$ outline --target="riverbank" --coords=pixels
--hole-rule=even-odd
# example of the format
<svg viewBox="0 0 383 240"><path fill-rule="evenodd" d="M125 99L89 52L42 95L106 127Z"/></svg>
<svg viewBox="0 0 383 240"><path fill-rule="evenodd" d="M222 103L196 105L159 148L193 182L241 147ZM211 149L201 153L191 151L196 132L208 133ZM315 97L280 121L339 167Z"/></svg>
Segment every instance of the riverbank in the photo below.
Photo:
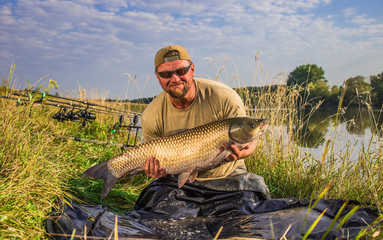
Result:
<svg viewBox="0 0 383 240"><path fill-rule="evenodd" d="M117 117L101 116L94 121L84 126L76 122L59 122L51 118L57 111L57 108L46 106L35 106L30 117L31 105L17 106L14 101L7 99L0 99L0 151L1 155L0 164L0 235L5 238L34 239L47 238L44 223L51 209L59 204L58 200L83 202L89 204L101 204L121 213L131 210L140 192L152 180L140 174L133 179L122 179L104 201L100 201L101 181L81 178L81 174L92 165L106 160L120 153L121 149L114 146L106 146L55 138L52 134L78 137L123 143L127 142L127 134L123 132L111 134L110 127L118 121ZM270 118L271 127L260 140L257 152L247 160L248 170L263 176L272 193L273 198L295 197L299 199L319 198L324 189L329 189L323 197L358 201L369 207L376 208L382 215L383 193L383 176L380 169L383 165L383 155L374 152L372 145L361 153L357 162L353 163L349 162L349 152L346 147L341 157L332 155L332 141L326 142L325 157L313 158L305 154L294 140L294 122L297 118L296 112L273 111L273 112L255 111L254 116ZM287 107L293 97L281 91L280 95L264 93L255 109L270 108L282 109ZM286 130L282 132L277 126L284 125ZM340 164L336 169L335 163Z"/></svg>

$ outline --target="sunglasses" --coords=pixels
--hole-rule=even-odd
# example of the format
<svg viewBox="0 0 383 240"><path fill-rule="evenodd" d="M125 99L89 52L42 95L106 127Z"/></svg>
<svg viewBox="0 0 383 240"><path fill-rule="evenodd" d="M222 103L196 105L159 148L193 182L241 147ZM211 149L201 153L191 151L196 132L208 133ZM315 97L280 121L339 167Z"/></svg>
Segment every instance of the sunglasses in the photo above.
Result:
<svg viewBox="0 0 383 240"><path fill-rule="evenodd" d="M186 74L189 70L192 64L188 65L190 66L180 68L173 71L166 71L158 72L156 69L156 71L160 77L165 78L171 78L175 73L178 76L182 76Z"/></svg>

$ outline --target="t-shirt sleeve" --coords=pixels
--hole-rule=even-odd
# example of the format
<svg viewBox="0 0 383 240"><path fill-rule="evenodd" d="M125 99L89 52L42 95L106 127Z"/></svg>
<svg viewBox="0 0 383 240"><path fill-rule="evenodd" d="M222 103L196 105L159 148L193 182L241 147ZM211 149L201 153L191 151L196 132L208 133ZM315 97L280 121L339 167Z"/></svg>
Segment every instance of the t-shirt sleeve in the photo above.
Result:
<svg viewBox="0 0 383 240"><path fill-rule="evenodd" d="M154 115L150 116L150 112L146 111L147 112L144 111L141 122L142 129L142 133L145 141L150 141L161 137L161 136L156 126L156 120Z"/></svg>
<svg viewBox="0 0 383 240"><path fill-rule="evenodd" d="M221 94L222 101L223 107L222 106L223 114L223 118L239 117L246 116L245 106L244 105L242 100L238 94L232 89L227 89L224 94Z"/></svg>

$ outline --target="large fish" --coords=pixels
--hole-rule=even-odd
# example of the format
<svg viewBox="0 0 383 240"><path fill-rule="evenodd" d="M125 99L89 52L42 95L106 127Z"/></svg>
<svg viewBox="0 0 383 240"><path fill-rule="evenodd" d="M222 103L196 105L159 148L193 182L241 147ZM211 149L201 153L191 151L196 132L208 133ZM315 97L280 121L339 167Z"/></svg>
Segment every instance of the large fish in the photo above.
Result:
<svg viewBox="0 0 383 240"><path fill-rule="evenodd" d="M93 178L104 178L104 183L102 197L104 199L116 183L120 177L129 172L133 176L144 171L144 167L146 162L150 157L154 157L159 160L160 166L164 169L167 174L179 174L178 179L178 186L181 188L189 178L190 183L194 181L199 171L212 168L230 155L231 150L222 148L224 143L232 144L243 147L253 140L268 127L267 119L263 119L247 117L236 117L216 121L190 129L180 133L146 142L129 149L121 154L94 166L85 171L83 176Z"/></svg>

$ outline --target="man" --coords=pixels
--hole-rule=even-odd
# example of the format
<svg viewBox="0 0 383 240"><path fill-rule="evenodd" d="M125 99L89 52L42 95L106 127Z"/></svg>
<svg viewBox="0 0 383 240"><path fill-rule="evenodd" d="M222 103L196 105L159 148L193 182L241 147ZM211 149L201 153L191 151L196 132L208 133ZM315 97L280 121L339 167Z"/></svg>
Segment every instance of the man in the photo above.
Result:
<svg viewBox="0 0 383 240"><path fill-rule="evenodd" d="M178 188L177 176L167 175L165 169L161 168L159 161L153 157L147 160L145 171L148 177L158 178L148 185L141 193L134 207L135 210L168 216L172 218L205 217L250 214L259 201L270 198L270 193L264 182L263 178L252 173L247 172L243 158L250 156L255 150L256 142L251 142L242 149L224 144L224 148L231 147L232 153L221 164L210 170L199 172L196 179L193 183L186 182L182 188ZM159 50L155 57L155 73L163 90L147 107L142 115L142 127L144 138L148 141L173 134L178 131L188 129L221 119L246 115L244 104L236 92L228 86L218 82L194 77L195 67L188 53L182 46L172 45Z"/></svg>
<svg viewBox="0 0 383 240"><path fill-rule="evenodd" d="M194 78L195 68L187 51L183 47L176 45L172 45L161 49L157 53L155 59L155 73L161 86L164 91L147 107L143 114L142 121L142 127L145 140L147 141L166 136L175 131L180 130L188 129L214 121L225 118L242 116L246 115L243 103L237 93L226 85L210 80ZM256 146L255 142L253 142L241 150L235 146L230 146L232 150L232 154L226 159L225 163L210 171L199 173L197 180L226 177L238 168L245 169L243 158L250 156L254 151ZM147 176L157 178L166 176L165 170L161 168L157 159L152 158L147 161L145 168Z"/></svg>
<svg viewBox="0 0 383 240"><path fill-rule="evenodd" d="M246 115L244 104L239 96L233 89L219 82L205 79L194 78L195 72L195 67L186 49L181 46L175 45L170 45L159 50L155 57L155 73L163 90L147 107L143 113L142 118L142 127L145 140L148 141L158 138L167 136L177 131L188 129L221 119ZM210 180L223 179L230 176L246 173L246 167L243 159L251 155L255 150L256 146L256 142L252 142L242 149L240 149L236 146L223 146L231 148L232 154L219 165L213 169L198 173L197 182L208 182L208 186L211 188L222 190L219 185ZM149 158L145 167L145 172L149 177L156 178L166 177L167 173L162 169L158 160L154 158ZM263 186L263 191L268 194L267 186ZM261 185L265 183L260 179Z"/></svg>

